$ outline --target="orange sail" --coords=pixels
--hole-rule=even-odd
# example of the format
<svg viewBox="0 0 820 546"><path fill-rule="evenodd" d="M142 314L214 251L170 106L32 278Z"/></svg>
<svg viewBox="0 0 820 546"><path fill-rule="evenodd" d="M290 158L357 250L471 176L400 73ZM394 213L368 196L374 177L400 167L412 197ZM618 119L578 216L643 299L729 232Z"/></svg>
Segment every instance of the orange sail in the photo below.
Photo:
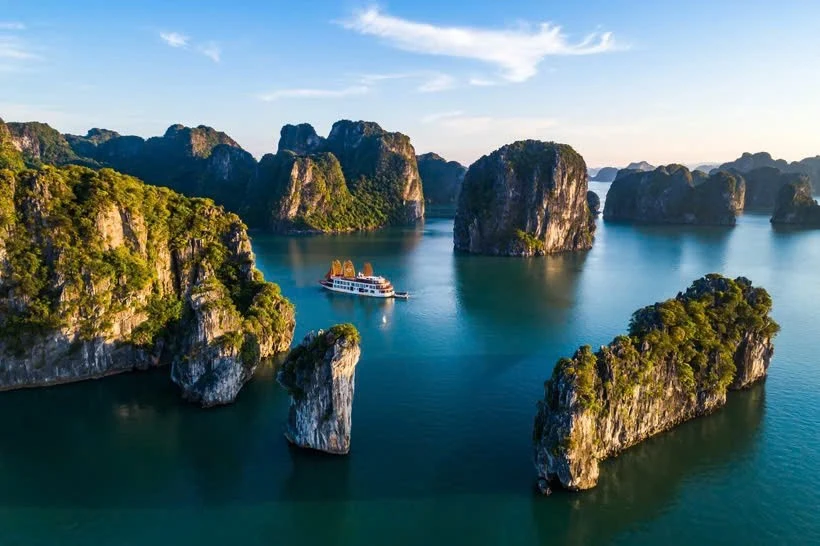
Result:
<svg viewBox="0 0 820 546"><path fill-rule="evenodd" d="M342 265L340 261L338 260L333 260L331 266L331 275L334 276L340 276L342 273Z"/></svg>
<svg viewBox="0 0 820 546"><path fill-rule="evenodd" d="M351 260L344 261L343 269L342 273L344 277L349 278L356 278L356 273L354 265Z"/></svg>
<svg viewBox="0 0 820 546"><path fill-rule="evenodd" d="M374 274L372 265L368 262L365 262L363 267L362 274L365 276L370 277Z"/></svg>

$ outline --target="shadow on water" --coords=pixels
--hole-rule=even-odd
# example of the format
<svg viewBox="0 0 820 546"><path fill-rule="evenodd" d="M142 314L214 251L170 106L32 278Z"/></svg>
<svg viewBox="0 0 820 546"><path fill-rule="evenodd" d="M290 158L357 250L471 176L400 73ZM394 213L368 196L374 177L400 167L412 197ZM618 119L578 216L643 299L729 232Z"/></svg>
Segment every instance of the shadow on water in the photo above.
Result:
<svg viewBox="0 0 820 546"><path fill-rule="evenodd" d="M759 385L747 391L731 393L727 406L712 415L691 421L629 449L620 456L602 464L600 481L595 489L581 493L556 492L549 498L538 498L531 507L540 543L579 544L608 543L616 535L662 514L677 496L680 488L688 482L708 481L710 474L725 474L728 467L739 465L754 452L759 439L764 413L765 385Z"/></svg>
<svg viewBox="0 0 820 546"><path fill-rule="evenodd" d="M496 257L456 254L454 260L457 303L469 316L490 327L513 331L523 329L542 330L546 326L564 322L576 302L579 279L589 252L575 252L535 258L518 258Z"/></svg>

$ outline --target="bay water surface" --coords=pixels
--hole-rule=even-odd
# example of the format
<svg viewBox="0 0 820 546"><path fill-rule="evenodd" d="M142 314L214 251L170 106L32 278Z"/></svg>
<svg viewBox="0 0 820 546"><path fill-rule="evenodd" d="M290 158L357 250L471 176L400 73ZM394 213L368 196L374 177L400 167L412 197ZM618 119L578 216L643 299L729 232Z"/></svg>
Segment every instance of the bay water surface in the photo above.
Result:
<svg viewBox="0 0 820 546"><path fill-rule="evenodd" d="M452 249L452 219L430 219L423 227L344 236L284 237L254 234L258 266L297 307L297 341L309 330L351 321L361 330L363 354L357 370L351 453L346 457L323 456L290 448L282 435L289 400L266 367L230 407L204 410L182 403L165 369L52 388L0 393L0 545L317 544L820 544L820 368L817 355L820 342L820 231L774 231L765 215L744 215L735 228L650 227L606 224L600 220L593 250L532 260L455 255ZM672 296L708 272L747 276L773 294L775 318L782 326L768 380L748 391L731 394L727 407L646 442L603 464L598 488L582 493L557 492L547 499L534 495L531 438L535 405L558 357L570 355L581 344L601 345L625 330L634 309ZM382 301L320 291L317 282L334 258L369 261L399 289L413 293L410 301Z"/></svg>

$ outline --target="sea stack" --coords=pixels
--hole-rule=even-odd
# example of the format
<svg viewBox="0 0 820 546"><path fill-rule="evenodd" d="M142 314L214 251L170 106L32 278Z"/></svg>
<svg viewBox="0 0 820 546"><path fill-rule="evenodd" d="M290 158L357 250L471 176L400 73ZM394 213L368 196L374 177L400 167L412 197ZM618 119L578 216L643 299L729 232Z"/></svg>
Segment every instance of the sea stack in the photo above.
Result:
<svg viewBox="0 0 820 546"><path fill-rule="evenodd" d="M731 279L712 274L698 280L675 298L643 308L633 315L628 335L619 336L595 353L589 346L582 346L572 358L563 358L556 365L551 379L545 383L545 399L539 403L534 425L534 455L540 488L545 492L550 484L557 484L571 491L593 488L598 481L600 461L614 456L631 446L686 421L712 412L725 404L728 390L745 388L765 377L773 352L772 340L779 328L769 314L772 304L769 294L744 278Z"/></svg>
<svg viewBox="0 0 820 546"><path fill-rule="evenodd" d="M507 145L475 162L466 173L459 199L454 228L454 248L459 251L482 254L513 256L533 256L565 251L583 250L591 248L594 238L595 222L587 203L588 178L586 165L581 155L566 144L528 140Z"/></svg>
<svg viewBox="0 0 820 546"><path fill-rule="evenodd" d="M680 224L735 225L737 216L744 210L745 184L742 176L723 171L707 176L699 171L692 172L682 165L661 166L653 171L621 171L612 184L607 194L603 215L605 220L653 224Z"/></svg>
<svg viewBox="0 0 820 546"><path fill-rule="evenodd" d="M297 347L292 350L278 372L278 382L290 392L291 400L285 436L293 445L339 455L348 454L350 447L355 371L360 355L360 336L355 327L349 324L335 325L327 331L310 332Z"/></svg>

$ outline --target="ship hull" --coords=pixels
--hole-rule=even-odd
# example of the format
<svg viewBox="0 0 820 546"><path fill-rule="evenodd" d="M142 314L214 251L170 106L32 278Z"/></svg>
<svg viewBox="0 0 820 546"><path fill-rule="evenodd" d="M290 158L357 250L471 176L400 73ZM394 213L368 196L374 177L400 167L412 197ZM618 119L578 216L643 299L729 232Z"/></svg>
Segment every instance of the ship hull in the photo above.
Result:
<svg viewBox="0 0 820 546"><path fill-rule="evenodd" d="M331 292L340 293L357 296L385 299L394 298L394 292L380 293L375 293L361 292L357 290L353 290L344 288L340 288L320 283L321 287Z"/></svg>

